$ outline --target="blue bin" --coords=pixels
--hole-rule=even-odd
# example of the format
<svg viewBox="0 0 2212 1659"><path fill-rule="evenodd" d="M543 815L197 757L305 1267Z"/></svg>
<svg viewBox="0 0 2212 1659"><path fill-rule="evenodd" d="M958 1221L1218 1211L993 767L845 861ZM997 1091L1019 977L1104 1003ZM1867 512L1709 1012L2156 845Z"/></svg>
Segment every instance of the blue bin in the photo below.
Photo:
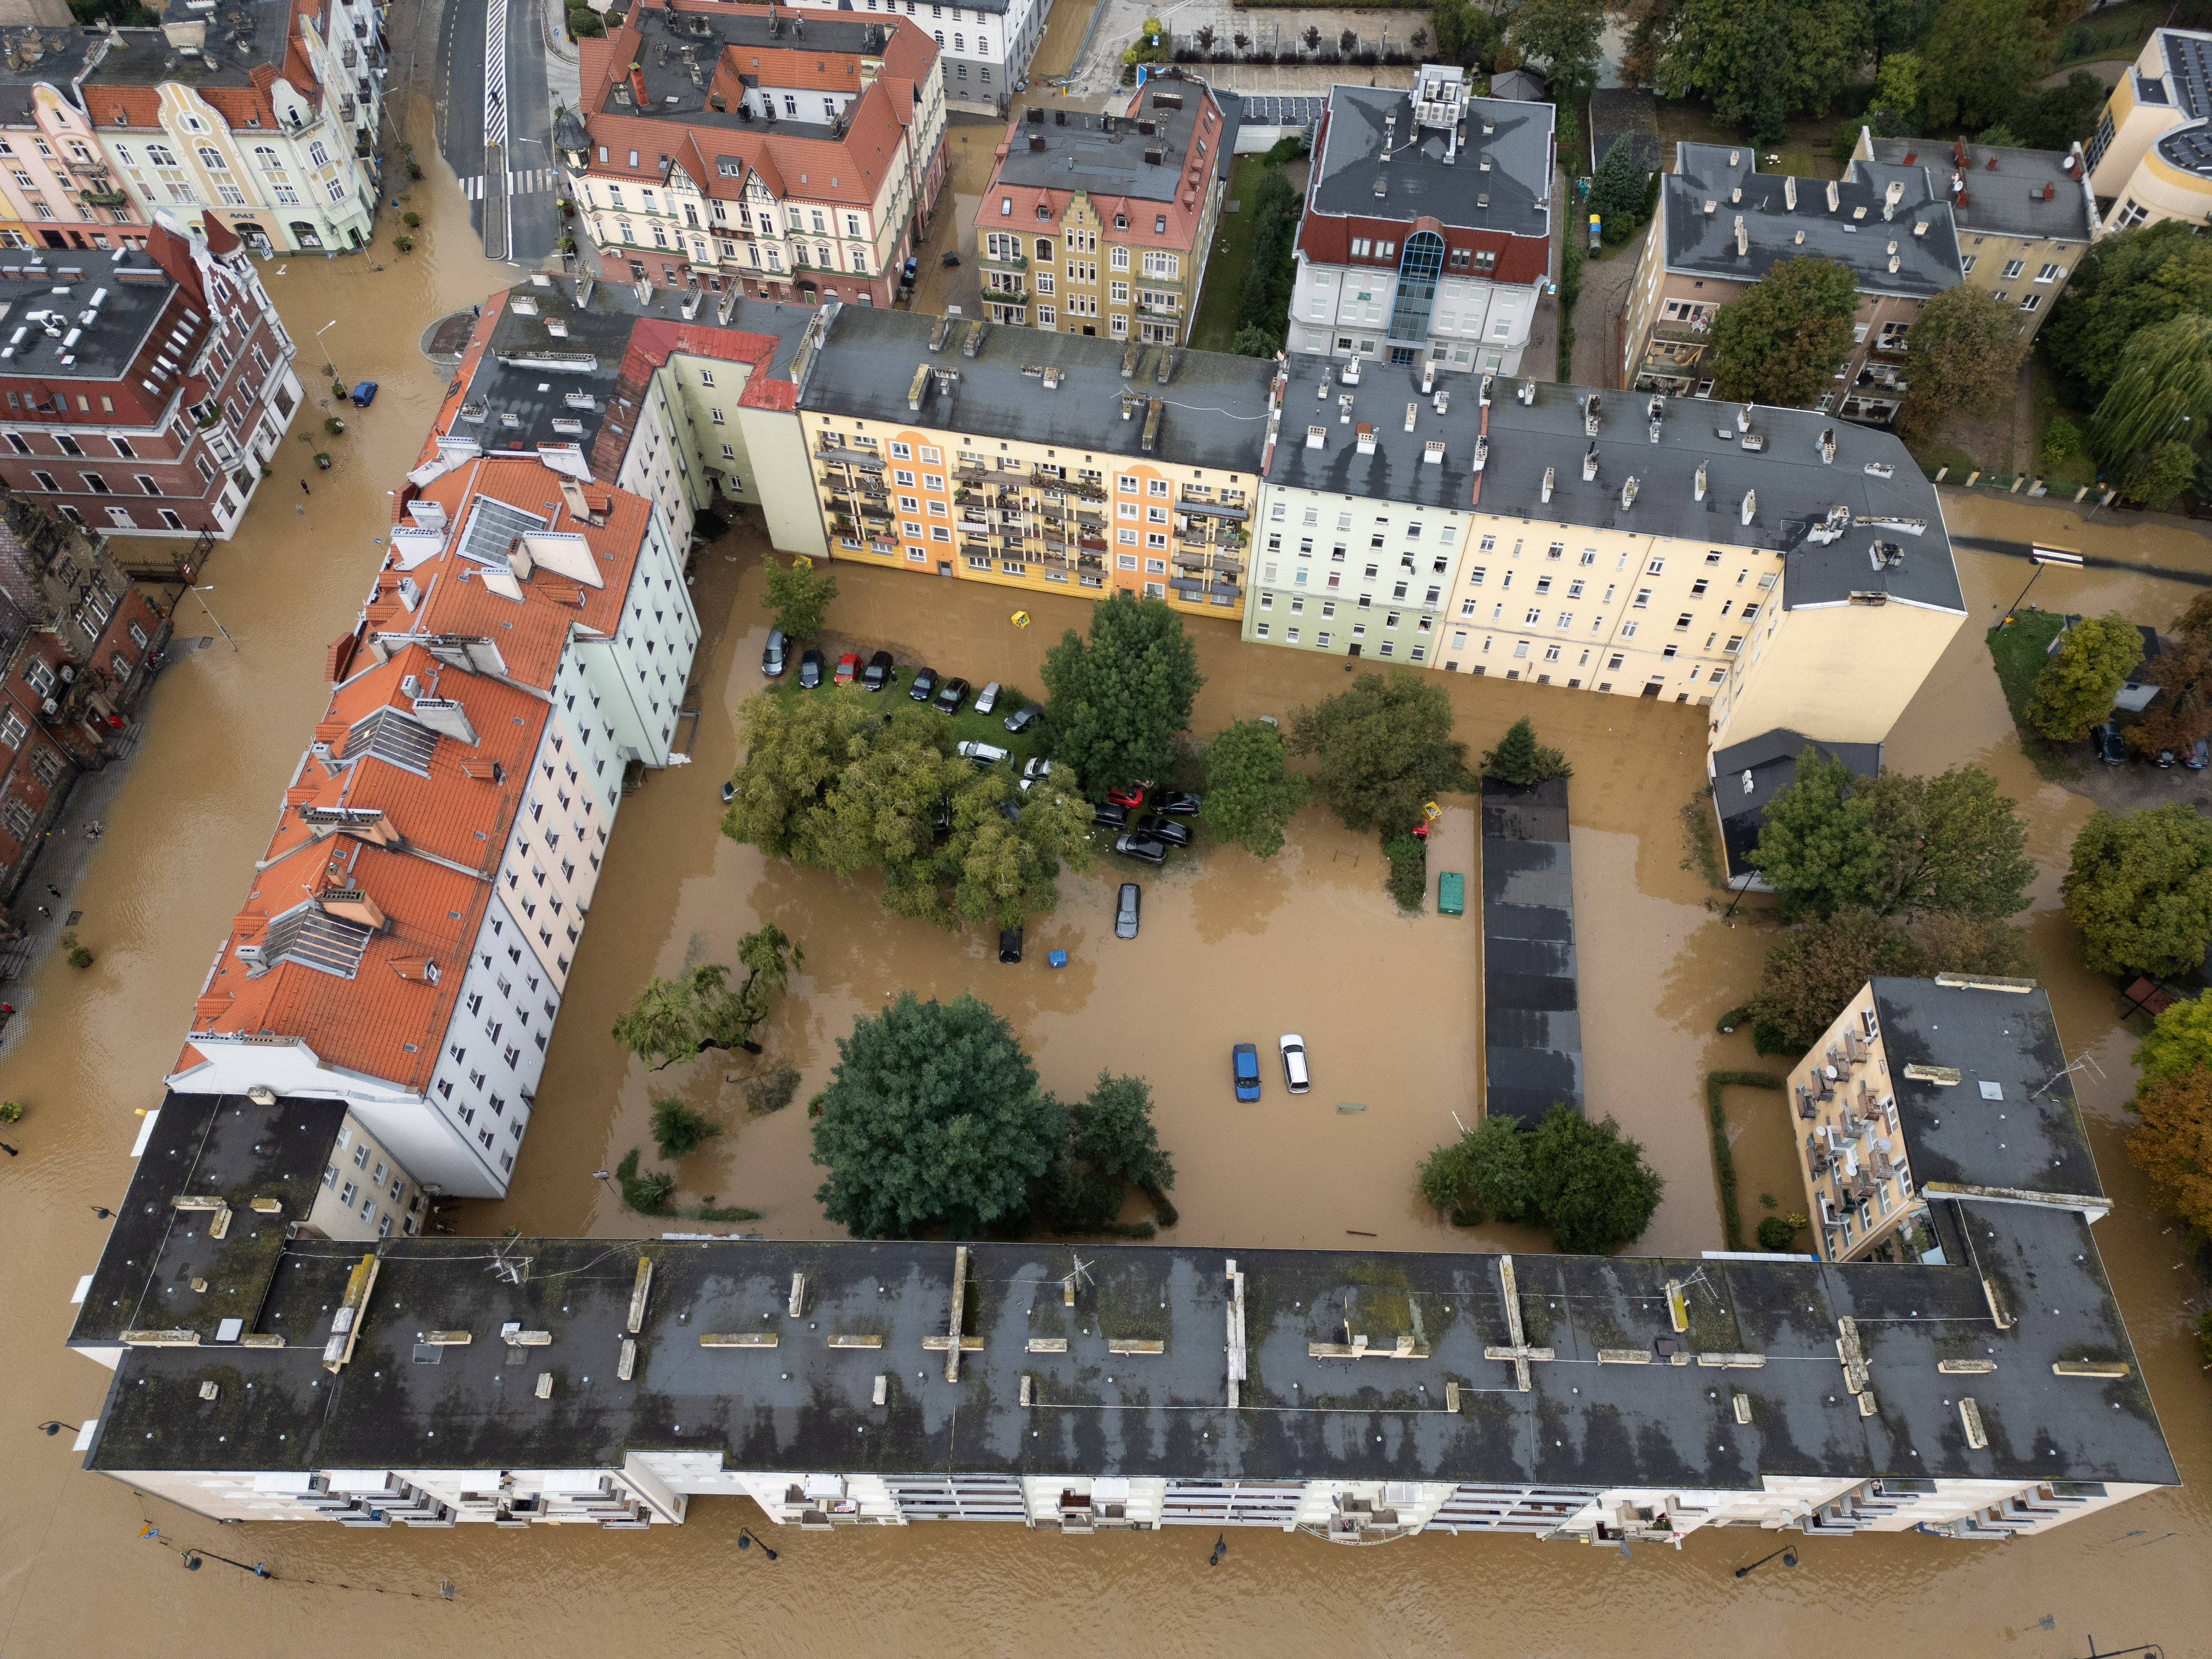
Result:
<svg viewBox="0 0 2212 1659"><path fill-rule="evenodd" d="M1050 967L1056 969L1066 967L1068 959L1066 951L1055 949L1048 952L1048 961Z"/></svg>

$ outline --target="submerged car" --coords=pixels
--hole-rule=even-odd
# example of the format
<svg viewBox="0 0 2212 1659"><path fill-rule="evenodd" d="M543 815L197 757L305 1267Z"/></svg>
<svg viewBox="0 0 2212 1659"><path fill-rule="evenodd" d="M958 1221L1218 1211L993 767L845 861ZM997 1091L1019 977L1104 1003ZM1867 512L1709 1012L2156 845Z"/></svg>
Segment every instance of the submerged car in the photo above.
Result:
<svg viewBox="0 0 2212 1659"><path fill-rule="evenodd" d="M1302 1094L1309 1091L1310 1086L1304 1046L1302 1036L1294 1033L1282 1035L1278 1042L1289 1091L1294 1094Z"/></svg>
<svg viewBox="0 0 2212 1659"><path fill-rule="evenodd" d="M862 688L870 692L878 692L886 689L892 682L893 657L888 651L878 650L870 659L861 678Z"/></svg>
<svg viewBox="0 0 2212 1659"><path fill-rule="evenodd" d="M1232 1076L1236 1098L1243 1103L1260 1100L1261 1091L1260 1070L1255 1044L1242 1042L1232 1048Z"/></svg>
<svg viewBox="0 0 2212 1659"><path fill-rule="evenodd" d="M816 689L822 684L824 659L820 650L810 647L803 653L800 660L799 684L802 689Z"/></svg>
<svg viewBox="0 0 2212 1659"><path fill-rule="evenodd" d="M1116 938L1125 939L1136 938L1139 932L1141 896L1140 886L1135 883L1125 883L1120 886L1117 900L1115 931Z"/></svg>
<svg viewBox="0 0 2212 1659"><path fill-rule="evenodd" d="M998 960L1003 964L1018 964L1022 961L1024 944L1024 929L1018 927L1012 929L1002 930L1000 939Z"/></svg>
<svg viewBox="0 0 2212 1659"><path fill-rule="evenodd" d="M1169 849L1166 844L1151 837L1125 834L1116 837L1114 848L1117 854L1158 866L1164 866L1167 860Z"/></svg>

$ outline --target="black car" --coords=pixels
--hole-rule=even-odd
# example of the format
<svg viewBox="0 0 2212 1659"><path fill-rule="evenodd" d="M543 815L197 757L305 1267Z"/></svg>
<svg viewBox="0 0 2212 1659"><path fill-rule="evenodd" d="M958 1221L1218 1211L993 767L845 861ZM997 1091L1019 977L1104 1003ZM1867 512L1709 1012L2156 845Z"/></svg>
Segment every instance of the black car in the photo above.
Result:
<svg viewBox="0 0 2212 1659"><path fill-rule="evenodd" d="M939 678L936 670L924 665L915 671L909 687L909 696L913 701L927 703L935 694Z"/></svg>
<svg viewBox="0 0 2212 1659"><path fill-rule="evenodd" d="M1158 805L1160 811L1171 817L1197 817L1203 803L1200 794L1182 792L1167 792L1161 797Z"/></svg>
<svg viewBox="0 0 2212 1659"><path fill-rule="evenodd" d="M1192 844L1193 834L1188 825L1154 814L1144 817L1136 824L1136 835L1155 838L1173 847L1186 848Z"/></svg>
<svg viewBox="0 0 2212 1659"><path fill-rule="evenodd" d="M2106 764L2118 765L2125 763L2126 750L2116 722L2108 721L2094 728L2092 737L2100 759Z"/></svg>
<svg viewBox="0 0 2212 1659"><path fill-rule="evenodd" d="M861 684L867 692L878 692L885 690L892 682L893 657L890 652L878 650L870 659L861 678Z"/></svg>
<svg viewBox="0 0 2212 1659"><path fill-rule="evenodd" d="M1042 707L1030 703L1005 718L1003 724L1008 732L1018 734L1027 730L1042 719Z"/></svg>
<svg viewBox="0 0 2212 1659"><path fill-rule="evenodd" d="M824 658L818 649L809 647L801 655L799 684L802 689L817 689L823 683Z"/></svg>
<svg viewBox="0 0 2212 1659"><path fill-rule="evenodd" d="M1125 834L1117 837L1114 849L1116 853L1157 866L1164 865L1168 858L1169 849L1166 844L1158 840L1140 836Z"/></svg>
<svg viewBox="0 0 2212 1659"><path fill-rule="evenodd" d="M1127 809L1109 803L1095 806L1091 823L1091 827L1118 831L1126 830L1129 818Z"/></svg>
<svg viewBox="0 0 2212 1659"><path fill-rule="evenodd" d="M946 681L937 693L933 704L937 712L948 716L955 715L958 713L970 690L969 683L963 678L955 678Z"/></svg>
<svg viewBox="0 0 2212 1659"><path fill-rule="evenodd" d="M1121 884L1118 891L1115 932L1117 939L1133 939L1138 936L1140 914L1141 890L1137 883Z"/></svg>
<svg viewBox="0 0 2212 1659"><path fill-rule="evenodd" d="M1018 964L1022 961L1024 944L1024 928L1018 927L1001 931L999 946L999 961L1003 964Z"/></svg>

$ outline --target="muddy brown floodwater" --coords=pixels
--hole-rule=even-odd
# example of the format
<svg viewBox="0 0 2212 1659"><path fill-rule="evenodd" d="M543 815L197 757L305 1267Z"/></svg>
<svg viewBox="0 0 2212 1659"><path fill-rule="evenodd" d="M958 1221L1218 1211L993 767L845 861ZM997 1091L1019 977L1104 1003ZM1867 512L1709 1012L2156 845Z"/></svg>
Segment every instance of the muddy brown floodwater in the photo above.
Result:
<svg viewBox="0 0 2212 1659"><path fill-rule="evenodd" d="M440 384L413 349L425 324L494 286L448 178L416 187L430 232L412 259L293 262L268 283L303 343L324 323L339 368L385 386L304 497L284 467L206 574L240 647L180 653L150 696L149 731L74 902L99 963L83 975L51 960L16 991L0 1091L30 1105L0 1176L0 1341L15 1358L0 1442L0 1656L210 1649L245 1656L444 1648L477 1653L1036 1654L1085 1632L1164 1656L1589 1652L1667 1643L1700 1652L1813 1651L1873 1638L1907 1651L2049 1659L2147 1641L2202 1655L2212 1595L2212 1396L2185 1330L2203 1291L2120 1150L2130 1046L2107 984L2081 972L2055 891L2066 848L2088 805L2022 762L1978 636L2026 569L1992 555L1961 558L1976 617L1899 726L1890 759L1916 771L1974 759L1995 769L2034 822L2036 937L2069 1048L2102 1067L2081 1086L2112 1212L2098 1235L2187 1486L2045 1535L1979 1547L1897 1534L1805 1542L1799 1569L1730 1577L1769 1543L1746 1532L1695 1536L1680 1555L1436 1536L1355 1554L1299 1536L1241 1530L1218 1568L1195 1533L1066 1537L971 1525L775 1536L778 1562L732 1547L749 1504L701 1499L684 1528L408 1531L205 1523L94 1474L34 1423L94 1416L110 1374L64 1350L72 1285L94 1262L137 1129L317 714L323 645L350 624L379 556L391 484L413 457ZM1055 1090L1076 1094L1102 1065L1147 1074L1179 1169L1180 1242L1340 1244L1352 1228L1395 1249L1540 1240L1449 1231L1417 1206L1412 1165L1471 1102L1477 1046L1476 917L1400 919L1382 898L1374 845L1310 809L1273 865L1218 849L1150 873L1143 935L1118 944L1103 925L1109 870L1071 876L1020 967L1000 967L982 942L889 919L866 886L773 865L718 837L716 787L735 757L726 709L757 684L758 547L738 536L701 560L706 705L690 766L658 775L626 805L513 1199L472 1211L477 1225L617 1235L633 1229L590 1172L642 1141L650 1093L667 1085L728 1118L732 1131L683 1168L686 1195L757 1206L777 1233L822 1234L803 1105L746 1122L719 1065L646 1077L605 1034L645 975L722 953L763 918L803 939L808 960L766 1042L817 1089L853 1018L896 989L979 992L1016 1022ZM1727 928L1683 855L1677 812L1703 781L1696 712L1492 681L1451 680L1462 736L1482 747L1524 712L1577 763L1572 814L1589 1101L1639 1137L1670 1184L1646 1247L1692 1251L1719 1239L1700 1079L1707 1069L1755 1067L1747 1041L1712 1029L1749 987L1771 931L1756 914ZM844 570L835 629L968 675L1036 686L1038 659L1080 606L1034 597L1026 631L986 589ZM1344 684L1330 663L1238 646L1227 623L1195 625L1206 684L1194 727L1293 708ZM2045 538L2175 568L2212 569L2205 542L2167 526L2087 526L2003 501L1954 507L1963 533ZM1237 1108L1226 1088L1227 1045L1289 1030L1313 1046L1316 1091ZM2142 574L2087 571L2045 577L2045 602L2164 619L2195 590ZM214 1560L195 1575L137 1534L149 1516L173 1539L276 1571L262 1582ZM1440 860L1473 844L1463 799L1442 827Z"/></svg>

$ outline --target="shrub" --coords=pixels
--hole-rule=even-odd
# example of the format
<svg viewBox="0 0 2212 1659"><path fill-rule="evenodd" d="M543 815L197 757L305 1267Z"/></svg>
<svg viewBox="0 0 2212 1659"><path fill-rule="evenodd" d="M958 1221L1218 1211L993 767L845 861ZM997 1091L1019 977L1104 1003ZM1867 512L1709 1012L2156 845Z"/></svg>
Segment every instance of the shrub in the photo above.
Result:
<svg viewBox="0 0 2212 1659"><path fill-rule="evenodd" d="M332 397L343 401L349 396L349 390L343 380L334 380L331 386Z"/></svg>
<svg viewBox="0 0 2212 1659"><path fill-rule="evenodd" d="M676 1185L673 1176L660 1171L640 1173L641 1153L635 1147L627 1153L615 1171L626 1206L640 1214L666 1214Z"/></svg>
<svg viewBox="0 0 2212 1659"><path fill-rule="evenodd" d="M664 1096L653 1099L651 1129L659 1156L672 1160L686 1155L722 1133L720 1127L690 1108L675 1096Z"/></svg>
<svg viewBox="0 0 2212 1659"><path fill-rule="evenodd" d="M1425 845L1422 839L1401 833L1385 842L1382 850L1390 866L1385 881L1388 891L1401 910L1419 910L1424 908L1426 890Z"/></svg>
<svg viewBox="0 0 2212 1659"><path fill-rule="evenodd" d="M415 238L404 233L393 238L393 246L402 254L410 252L415 244Z"/></svg>
<svg viewBox="0 0 2212 1659"><path fill-rule="evenodd" d="M1757 1230L1757 1239L1761 1249L1772 1252L1786 1252L1795 1242L1796 1230L1788 1219L1778 1216L1767 1216L1759 1221Z"/></svg>
<svg viewBox="0 0 2212 1659"><path fill-rule="evenodd" d="M21 1120L25 1109L20 1102L11 1101L0 1102L0 1123L15 1124Z"/></svg>
<svg viewBox="0 0 2212 1659"><path fill-rule="evenodd" d="M323 423L325 430L327 434L335 436L343 434L346 429L345 423L342 418L334 416L325 417Z"/></svg>
<svg viewBox="0 0 2212 1659"><path fill-rule="evenodd" d="M2082 438L2079 428L2063 414L2052 417L2046 428L2044 439L2044 450L2046 459L2056 461L2071 459L2081 453Z"/></svg>
<svg viewBox="0 0 2212 1659"><path fill-rule="evenodd" d="M81 970L90 968L94 960L94 954L81 943L75 930L70 929L64 932L59 941L65 953L67 962L72 968Z"/></svg>
<svg viewBox="0 0 2212 1659"><path fill-rule="evenodd" d="M794 1097L801 1075L797 1070L784 1068L757 1074L745 1081L744 1091L749 1110L757 1115L773 1113L787 1106Z"/></svg>

